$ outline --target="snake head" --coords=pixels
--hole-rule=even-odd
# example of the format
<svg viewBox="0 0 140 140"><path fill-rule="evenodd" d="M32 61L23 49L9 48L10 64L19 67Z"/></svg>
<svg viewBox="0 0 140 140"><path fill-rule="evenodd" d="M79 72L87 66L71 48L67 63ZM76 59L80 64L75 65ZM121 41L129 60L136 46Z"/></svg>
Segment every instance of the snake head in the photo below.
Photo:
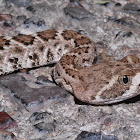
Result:
<svg viewBox="0 0 140 140"><path fill-rule="evenodd" d="M82 69L79 73L79 82L78 79L75 83L71 84L73 88L74 95L79 99L85 102L87 102L93 104L109 104L119 102L133 97L140 94L140 59L134 56L129 55L119 61L107 63L102 63L86 68Z"/></svg>

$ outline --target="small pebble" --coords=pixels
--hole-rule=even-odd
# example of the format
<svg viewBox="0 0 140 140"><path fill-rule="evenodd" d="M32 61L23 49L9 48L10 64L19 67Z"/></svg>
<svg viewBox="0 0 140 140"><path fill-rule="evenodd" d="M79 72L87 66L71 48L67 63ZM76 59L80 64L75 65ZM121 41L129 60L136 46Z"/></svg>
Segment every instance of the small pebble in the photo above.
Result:
<svg viewBox="0 0 140 140"><path fill-rule="evenodd" d="M14 119L9 116L6 112L0 112L0 130L3 130L9 128L17 127L17 125Z"/></svg>
<svg viewBox="0 0 140 140"><path fill-rule="evenodd" d="M140 6L139 8L138 4L133 3L129 3L125 5L124 5L123 9L127 12L134 13L139 13L140 11Z"/></svg>
<svg viewBox="0 0 140 140"><path fill-rule="evenodd" d="M32 2L29 0L5 0L6 4L8 5L12 3L13 4L18 7L26 7Z"/></svg>
<svg viewBox="0 0 140 140"><path fill-rule="evenodd" d="M11 132L8 131L0 130L0 140L16 140L16 139L15 135Z"/></svg>
<svg viewBox="0 0 140 140"><path fill-rule="evenodd" d="M50 133L54 131L55 129L55 124L53 123L48 123L43 122L39 123L33 126L40 132L45 132Z"/></svg>
<svg viewBox="0 0 140 140"><path fill-rule="evenodd" d="M45 21L43 19L35 17L32 17L27 19L24 21L24 25L27 29L29 26L34 26L32 25L40 27L41 26L45 26Z"/></svg>
<svg viewBox="0 0 140 140"><path fill-rule="evenodd" d="M81 19L88 18L89 17L93 17L93 14L88 11L76 0L71 0L69 4L64 8L64 13L67 15L71 16L72 18Z"/></svg>
<svg viewBox="0 0 140 140"><path fill-rule="evenodd" d="M17 17L18 22L23 21L25 21L26 17L25 15L21 15Z"/></svg>
<svg viewBox="0 0 140 140"><path fill-rule="evenodd" d="M50 113L46 112L34 112L29 119L31 123L36 124L42 121L49 122L49 123L54 121L52 115Z"/></svg>
<svg viewBox="0 0 140 140"><path fill-rule="evenodd" d="M118 7L122 6L121 3L116 3L115 6Z"/></svg>
<svg viewBox="0 0 140 140"><path fill-rule="evenodd" d="M106 135L102 134L104 135L98 133L88 132L86 131L82 131L77 137L75 140L117 140L119 139L115 136L111 135Z"/></svg>

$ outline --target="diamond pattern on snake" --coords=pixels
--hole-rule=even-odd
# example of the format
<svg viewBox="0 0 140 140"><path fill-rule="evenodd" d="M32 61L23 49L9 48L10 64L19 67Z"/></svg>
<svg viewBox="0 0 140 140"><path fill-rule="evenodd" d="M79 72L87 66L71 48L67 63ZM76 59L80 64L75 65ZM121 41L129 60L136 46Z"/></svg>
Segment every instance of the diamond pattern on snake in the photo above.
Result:
<svg viewBox="0 0 140 140"><path fill-rule="evenodd" d="M0 37L0 75L3 75L7 73L10 73L16 70L26 68L31 68L41 66L55 62L57 62L53 70L52 75L53 78L57 84L74 94L75 97L82 101L87 103L100 105L101 104L109 104L119 102L130 98L140 94L140 58L132 55L129 55L118 61L112 62L94 63L97 57L96 48L96 44L90 39L84 35L74 31L70 30L57 30L53 29L40 32L30 35L21 35L10 37Z"/></svg>

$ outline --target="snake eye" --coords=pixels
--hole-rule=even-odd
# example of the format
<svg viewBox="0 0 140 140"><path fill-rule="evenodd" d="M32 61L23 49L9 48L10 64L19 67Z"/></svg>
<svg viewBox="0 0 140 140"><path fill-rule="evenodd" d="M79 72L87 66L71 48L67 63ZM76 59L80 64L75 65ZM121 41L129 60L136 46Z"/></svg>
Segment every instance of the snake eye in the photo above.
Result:
<svg viewBox="0 0 140 140"><path fill-rule="evenodd" d="M121 76L119 78L119 82L122 84L126 85L130 83L131 81L131 77L126 75Z"/></svg>

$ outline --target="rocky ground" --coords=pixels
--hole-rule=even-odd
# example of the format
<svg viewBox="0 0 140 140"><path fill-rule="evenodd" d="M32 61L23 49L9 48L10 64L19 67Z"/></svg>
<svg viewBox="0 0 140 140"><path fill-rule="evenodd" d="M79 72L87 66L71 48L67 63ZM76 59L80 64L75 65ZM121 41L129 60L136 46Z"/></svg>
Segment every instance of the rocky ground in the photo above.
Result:
<svg viewBox="0 0 140 140"><path fill-rule="evenodd" d="M89 105L82 103L73 97L70 93L59 87L54 83L50 81L51 79L50 72L53 66L46 66L40 68L17 72L4 76L0 76L0 140L102 140L140 140L140 96L114 105L98 106ZM120 59L128 54L133 54L140 57L140 8L140 4L139 0L90 0L82 0L78 1L74 0L61 0L57 1L47 0L0 0L0 36L11 36L19 34L30 34L35 32L54 28L71 29L86 35L99 45L97 45L98 52L103 51L116 59Z"/></svg>

